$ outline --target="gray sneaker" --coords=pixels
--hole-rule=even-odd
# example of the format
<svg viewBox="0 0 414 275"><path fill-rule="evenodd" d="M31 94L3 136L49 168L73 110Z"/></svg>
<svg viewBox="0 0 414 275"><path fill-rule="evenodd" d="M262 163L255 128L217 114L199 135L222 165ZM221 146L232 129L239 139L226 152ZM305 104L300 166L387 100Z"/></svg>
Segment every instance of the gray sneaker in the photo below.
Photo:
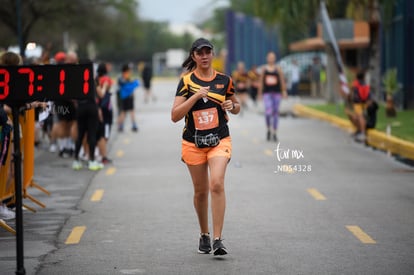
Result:
<svg viewBox="0 0 414 275"><path fill-rule="evenodd" d="M209 254L211 251L211 242L209 234L200 234L199 245L198 253L203 254Z"/></svg>
<svg viewBox="0 0 414 275"><path fill-rule="evenodd" d="M215 239L213 243L213 253L215 256L220 255L226 255L228 253L226 247L223 245L222 240L223 239Z"/></svg>

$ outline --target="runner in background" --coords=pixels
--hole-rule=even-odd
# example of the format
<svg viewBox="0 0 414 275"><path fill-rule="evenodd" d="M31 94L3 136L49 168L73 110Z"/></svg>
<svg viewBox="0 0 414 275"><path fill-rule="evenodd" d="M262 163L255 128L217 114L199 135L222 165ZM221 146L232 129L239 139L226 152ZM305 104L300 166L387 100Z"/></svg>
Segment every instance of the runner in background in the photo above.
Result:
<svg viewBox="0 0 414 275"><path fill-rule="evenodd" d="M237 67L235 71L233 71L232 76L237 93L238 98L240 99L242 110L246 109L247 107L247 103L249 96L249 85L250 87L248 71L247 73L245 66L245 63L241 61L237 63Z"/></svg>
<svg viewBox="0 0 414 275"><path fill-rule="evenodd" d="M260 80L260 86L258 92L258 97L263 98L265 110L265 118L267 130L266 136L268 141L272 140L278 142L277 133L279 117L279 109L282 98L287 98L286 84L284 79L284 75L281 68L276 65L276 54L273 52L269 52L267 55L267 64L263 66L261 73Z"/></svg>
<svg viewBox="0 0 414 275"><path fill-rule="evenodd" d="M258 89L260 85L260 74L256 65L253 65L248 72L248 74L250 85L250 96L253 101L254 104L257 105L257 99Z"/></svg>

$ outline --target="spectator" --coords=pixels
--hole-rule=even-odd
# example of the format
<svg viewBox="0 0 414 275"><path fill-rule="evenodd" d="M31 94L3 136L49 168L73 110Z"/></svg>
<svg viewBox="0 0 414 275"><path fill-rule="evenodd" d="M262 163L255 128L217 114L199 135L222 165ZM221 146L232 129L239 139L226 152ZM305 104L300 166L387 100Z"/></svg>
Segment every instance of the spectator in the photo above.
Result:
<svg viewBox="0 0 414 275"><path fill-rule="evenodd" d="M75 105L73 100L61 100L56 102L55 100L53 110L56 115L56 120L53 124L51 132L51 139L52 143L50 149L51 152L59 151L58 155L61 157L69 157L73 155L75 145L74 144L76 133L74 133L76 126L76 110ZM69 52L66 54L62 52L58 52L55 56L55 60L57 64L61 64L63 62L69 64L78 64L78 55L74 52Z"/></svg>
<svg viewBox="0 0 414 275"><path fill-rule="evenodd" d="M290 94L293 96L297 96L298 94L298 89L300 78L300 68L299 68L297 60L294 59L292 62L290 78L291 85L291 89Z"/></svg>
<svg viewBox="0 0 414 275"><path fill-rule="evenodd" d="M357 131L355 135L355 140L359 142L365 142L366 138L366 122L365 115L367 104L371 99L370 90L370 86L365 83L365 76L363 72L358 72L355 79L352 84L352 89L351 93L353 105L355 125L357 126Z"/></svg>
<svg viewBox="0 0 414 275"><path fill-rule="evenodd" d="M113 80L108 76L109 71L108 64L104 63L100 63L98 66L97 71L96 85L97 85L98 104L100 109L100 117L98 129L98 134L97 139L99 152L102 158L102 163L107 164L112 162L107 156L107 143L109 139L112 125L113 117L113 110L111 100L111 88L113 84Z"/></svg>
<svg viewBox="0 0 414 275"><path fill-rule="evenodd" d="M311 94L312 97L317 97L321 95L321 88L320 75L322 67L321 68L320 58L316 56L313 59L313 63L310 69L311 92Z"/></svg>
<svg viewBox="0 0 414 275"><path fill-rule="evenodd" d="M86 136L88 147L88 152L89 158L88 165L88 169L94 171L98 170L103 168L103 164L95 160L95 154L96 140L98 131L99 121L99 115L98 106L95 99L84 99L77 101L77 137L75 146L74 159L72 166L73 170L79 170L83 168L82 164L79 159L79 155L82 145L84 137Z"/></svg>
<svg viewBox="0 0 414 275"><path fill-rule="evenodd" d="M156 101L156 99L155 95L153 95L151 87L152 75L153 74L151 65L149 62L145 62L144 64L144 68L143 66L141 76L142 77L145 94L144 95L144 102L147 103L148 103L151 98L154 101Z"/></svg>
<svg viewBox="0 0 414 275"><path fill-rule="evenodd" d="M134 108L134 95L135 89L139 87L139 83L138 80L132 80L132 72L131 67L126 63L122 68L122 73L118 80L119 91L119 95L121 100L121 111L118 118L118 131L123 133L124 127L124 121L127 113L131 114L130 115L132 126L132 131L137 133L138 129L135 117Z"/></svg>

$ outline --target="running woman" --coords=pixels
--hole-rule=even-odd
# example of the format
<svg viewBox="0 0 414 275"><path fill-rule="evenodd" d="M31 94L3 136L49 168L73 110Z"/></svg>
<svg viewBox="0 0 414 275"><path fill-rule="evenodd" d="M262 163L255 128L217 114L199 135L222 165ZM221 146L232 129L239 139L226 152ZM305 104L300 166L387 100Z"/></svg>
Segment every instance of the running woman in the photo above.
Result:
<svg viewBox="0 0 414 275"><path fill-rule="evenodd" d="M273 52L269 52L267 55L267 64L263 66L262 71L260 77L260 85L258 91L258 96L259 98L263 97L265 111L265 115L267 130L267 139L269 142L272 138L276 142L278 141L277 134L278 123L279 117L279 108L281 101L282 97L287 98L286 86L283 73L280 67L276 65L276 54Z"/></svg>
<svg viewBox="0 0 414 275"><path fill-rule="evenodd" d="M235 87L237 91L238 99L239 97L243 109L246 109L249 96L249 91L250 81L248 73L245 67L245 63L241 61L237 63L237 68L232 74L232 78L234 82Z"/></svg>
<svg viewBox="0 0 414 275"><path fill-rule="evenodd" d="M213 230L213 255L227 255L227 250L222 241L222 233L226 202L224 183L226 168L231 157L232 147L228 124L228 112L237 115L240 111L240 104L236 97L232 79L228 76L218 72L212 68L212 61L214 56L213 45L207 40L202 37L193 42L188 58L183 62L183 67L187 72L179 81L171 113L172 122L178 122L185 117L185 124L182 138L182 160L187 166L192 179L194 190L194 205L200 228L199 253L208 254L212 251L208 219L209 195L211 195L211 203Z"/></svg>

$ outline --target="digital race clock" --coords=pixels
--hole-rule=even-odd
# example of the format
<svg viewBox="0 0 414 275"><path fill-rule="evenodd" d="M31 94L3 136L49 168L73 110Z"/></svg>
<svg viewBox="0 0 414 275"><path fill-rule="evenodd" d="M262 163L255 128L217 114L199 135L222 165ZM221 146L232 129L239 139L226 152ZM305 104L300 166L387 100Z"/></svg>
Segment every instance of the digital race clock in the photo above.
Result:
<svg viewBox="0 0 414 275"><path fill-rule="evenodd" d="M93 68L92 62L87 64L36 65L8 66L0 66L0 102L5 103L13 103L35 101L42 101L68 99L93 99L95 95Z"/></svg>

